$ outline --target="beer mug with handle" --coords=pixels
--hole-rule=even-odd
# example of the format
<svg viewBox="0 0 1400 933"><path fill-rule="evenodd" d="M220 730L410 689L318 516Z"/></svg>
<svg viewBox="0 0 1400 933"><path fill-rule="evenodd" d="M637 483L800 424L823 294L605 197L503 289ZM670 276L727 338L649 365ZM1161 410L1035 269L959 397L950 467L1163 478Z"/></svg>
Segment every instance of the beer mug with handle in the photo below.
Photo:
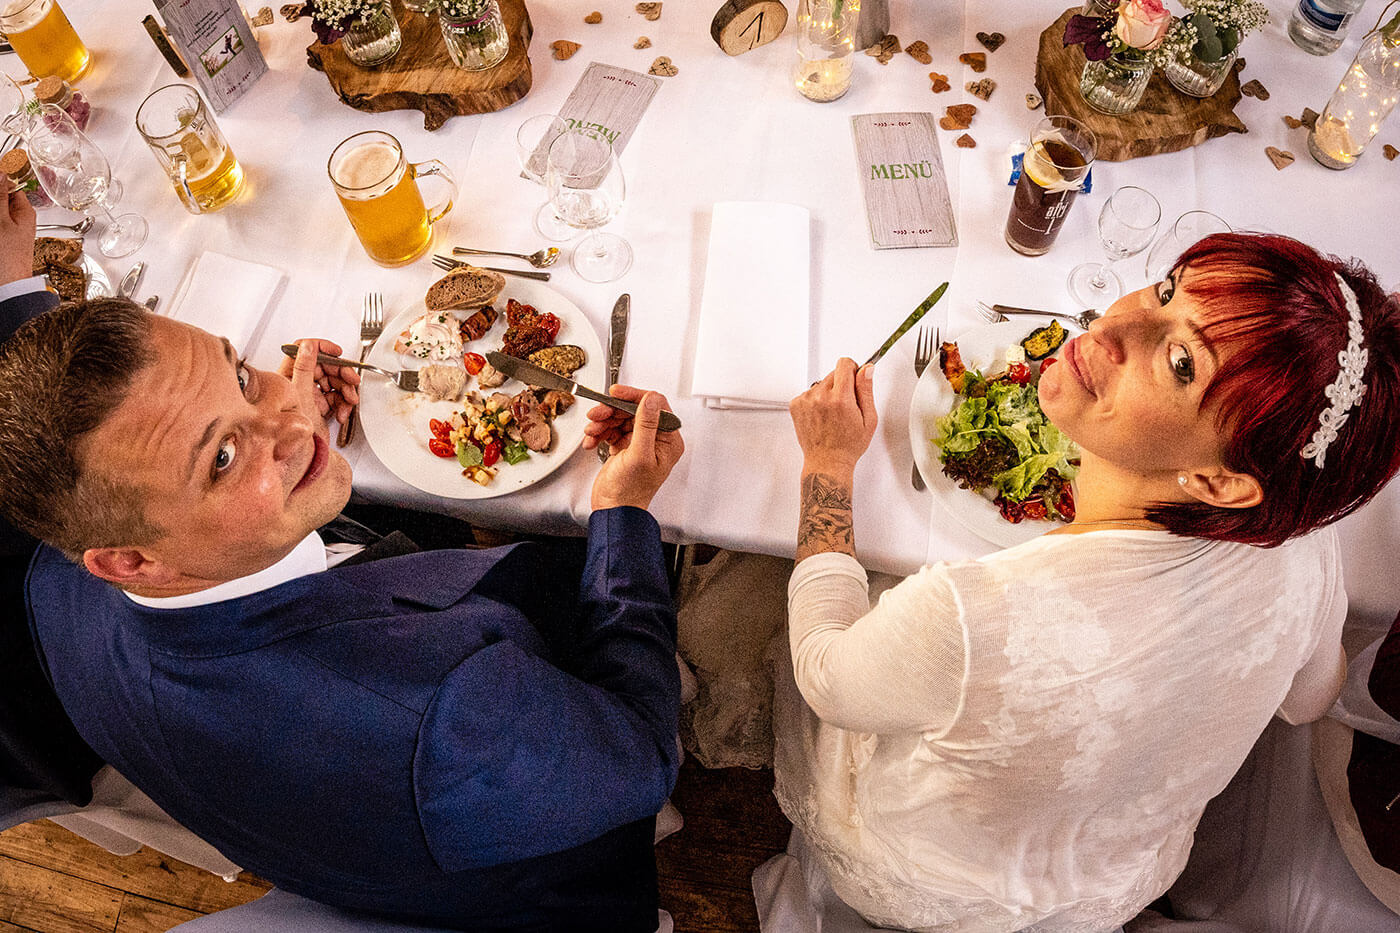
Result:
<svg viewBox="0 0 1400 933"><path fill-rule="evenodd" d="M414 261L427 251L432 241L433 225L451 211L457 190L455 181L444 164L436 160L414 163L407 161L401 145L395 137L383 131L365 131L351 136L340 143L332 153L328 162L328 174L342 206L364 249L372 260L384 266L399 266ZM426 207L416 179L426 176L435 176L447 184L447 198L430 208Z"/></svg>
<svg viewBox="0 0 1400 933"><path fill-rule="evenodd" d="M195 88L184 84L173 84L159 88L146 97L137 112L135 125L172 182L176 194L190 213L199 214L217 211L233 201L242 189L244 176L241 166Z"/></svg>

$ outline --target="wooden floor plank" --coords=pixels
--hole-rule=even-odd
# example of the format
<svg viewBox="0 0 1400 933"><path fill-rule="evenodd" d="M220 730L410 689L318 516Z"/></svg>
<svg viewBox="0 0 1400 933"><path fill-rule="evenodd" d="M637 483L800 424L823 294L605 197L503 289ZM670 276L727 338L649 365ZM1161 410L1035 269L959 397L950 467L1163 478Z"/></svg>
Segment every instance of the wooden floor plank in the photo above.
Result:
<svg viewBox="0 0 1400 933"><path fill-rule="evenodd" d="M145 847L131 856L116 856L47 820L20 825L0 834L0 855L46 867L86 880L201 913L206 913L238 905L257 898L270 888L269 884L246 872L233 883Z"/></svg>
<svg viewBox="0 0 1400 933"><path fill-rule="evenodd" d="M164 933L180 924L198 917L200 913L128 893L123 900L116 928L114 933Z"/></svg>
<svg viewBox="0 0 1400 933"><path fill-rule="evenodd" d="M0 920L47 933L111 933L115 930L123 893L112 888L73 877L62 872L6 857L0 857Z"/></svg>

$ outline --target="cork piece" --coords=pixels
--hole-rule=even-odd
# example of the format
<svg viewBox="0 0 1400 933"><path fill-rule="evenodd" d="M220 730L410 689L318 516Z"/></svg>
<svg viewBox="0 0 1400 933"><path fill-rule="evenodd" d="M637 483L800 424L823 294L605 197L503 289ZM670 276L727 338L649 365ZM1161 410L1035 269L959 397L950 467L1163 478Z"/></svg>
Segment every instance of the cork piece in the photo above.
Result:
<svg viewBox="0 0 1400 933"><path fill-rule="evenodd" d="M1025 102L1027 109L1034 111L1040 108L1043 104L1043 99L1038 93L1029 93L1025 95Z"/></svg>
<svg viewBox="0 0 1400 933"><path fill-rule="evenodd" d="M905 48L905 52L923 65L927 65L931 64L932 60L927 43L922 40L917 40Z"/></svg>
<svg viewBox="0 0 1400 933"><path fill-rule="evenodd" d="M1389 161L1393 161L1400 153L1394 145L1389 144L1385 144L1382 150L1384 157Z"/></svg>
<svg viewBox="0 0 1400 933"><path fill-rule="evenodd" d="M295 22L304 15L308 14L307 4L299 3L284 4L280 9L280 13L287 22Z"/></svg>
<svg viewBox="0 0 1400 933"><path fill-rule="evenodd" d="M271 7L265 7L259 9L258 11L250 20L251 25L257 27L271 24L275 18Z"/></svg>
<svg viewBox="0 0 1400 933"><path fill-rule="evenodd" d="M553 51L553 57L557 60L564 61L572 57L579 49L582 46L578 43L567 40L557 40L551 43L550 47Z"/></svg>
<svg viewBox="0 0 1400 933"><path fill-rule="evenodd" d="M988 33L980 31L976 33L977 40L990 52L995 52L1006 40L1005 36L999 32Z"/></svg>
<svg viewBox="0 0 1400 933"><path fill-rule="evenodd" d="M1263 84L1256 79L1252 79L1241 86L1241 93L1247 96L1254 97L1262 101L1268 101L1270 94Z"/></svg>
<svg viewBox="0 0 1400 933"><path fill-rule="evenodd" d="M973 137L968 134L964 133L955 140L956 147L965 148L975 148L977 144Z"/></svg>
<svg viewBox="0 0 1400 933"><path fill-rule="evenodd" d="M934 72L930 72L929 77L932 83L931 90L935 93L941 93L951 89L951 85L947 76Z"/></svg>
<svg viewBox="0 0 1400 933"><path fill-rule="evenodd" d="M642 2L635 5L636 12L640 14L648 21L655 21L660 18L662 9L662 2Z"/></svg>
<svg viewBox="0 0 1400 933"><path fill-rule="evenodd" d="M654 75L666 77L674 76L678 73L678 69L667 56L658 56L652 64L648 73Z"/></svg>
<svg viewBox="0 0 1400 933"><path fill-rule="evenodd" d="M968 129L977 110L975 105L963 103L948 106L945 110L945 116L940 119L939 124L943 129L952 131Z"/></svg>
<svg viewBox="0 0 1400 933"><path fill-rule="evenodd" d="M1284 115L1283 120L1286 126L1291 129L1296 129L1301 127L1304 125L1301 120L1290 115Z"/></svg>
<svg viewBox="0 0 1400 933"><path fill-rule="evenodd" d="M23 174L29 170L30 162L28 155L23 149L10 149L0 156L0 174L9 175Z"/></svg>
<svg viewBox="0 0 1400 933"><path fill-rule="evenodd" d="M1292 163L1296 159L1293 153L1270 146L1264 150L1277 170L1282 170Z"/></svg>
<svg viewBox="0 0 1400 933"><path fill-rule="evenodd" d="M1302 112L1300 118L1303 124L1311 129L1315 128L1316 122L1320 114L1310 108L1305 107Z"/></svg>
<svg viewBox="0 0 1400 933"><path fill-rule="evenodd" d="M986 52L968 52L959 55L959 62L966 65L976 73L983 73L986 69Z"/></svg>
<svg viewBox="0 0 1400 933"><path fill-rule="evenodd" d="M602 13L598 11L592 11L584 17L584 21L586 24L595 25L601 23L603 19Z"/></svg>
<svg viewBox="0 0 1400 933"><path fill-rule="evenodd" d="M641 36L634 44L634 49L645 49L652 46L651 40L646 36Z"/></svg>
<svg viewBox="0 0 1400 933"><path fill-rule="evenodd" d="M887 64L900 50L900 44L897 36L887 34L870 47L865 50L866 54L875 58L882 65Z"/></svg>
<svg viewBox="0 0 1400 933"><path fill-rule="evenodd" d="M984 101L988 101L996 87L996 82L988 77L975 82L970 82L965 85L965 89L974 96Z"/></svg>

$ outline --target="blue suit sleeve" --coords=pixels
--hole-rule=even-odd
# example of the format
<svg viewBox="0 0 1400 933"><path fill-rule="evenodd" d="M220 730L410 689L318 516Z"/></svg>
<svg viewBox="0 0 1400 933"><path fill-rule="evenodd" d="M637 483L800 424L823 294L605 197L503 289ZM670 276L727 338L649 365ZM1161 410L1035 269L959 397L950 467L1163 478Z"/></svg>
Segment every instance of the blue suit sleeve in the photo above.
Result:
<svg viewBox="0 0 1400 933"><path fill-rule="evenodd" d="M45 289L25 293L0 301L0 341L7 339L25 322L56 306L60 300L57 295Z"/></svg>
<svg viewBox="0 0 1400 933"><path fill-rule="evenodd" d="M443 683L426 714L415 760L415 786L425 838L437 862L447 871L505 863L575 847L623 824L656 814L673 786L680 762L676 740L679 704L679 678L675 663L676 621L655 520L642 509L622 508L593 513L574 626L577 639L568 673L506 639L467 658Z"/></svg>

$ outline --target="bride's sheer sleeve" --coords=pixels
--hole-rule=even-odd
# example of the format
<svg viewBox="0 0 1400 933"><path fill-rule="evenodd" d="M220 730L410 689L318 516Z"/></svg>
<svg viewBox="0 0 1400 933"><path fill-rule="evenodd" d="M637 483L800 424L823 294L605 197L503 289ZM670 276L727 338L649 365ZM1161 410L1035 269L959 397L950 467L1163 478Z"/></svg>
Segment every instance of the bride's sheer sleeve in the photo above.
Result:
<svg viewBox="0 0 1400 933"><path fill-rule="evenodd" d="M917 731L942 733L953 723L961 705L965 681L967 640L959 606L945 565L928 566L885 593L875 607L870 607L866 571L849 555L825 552L799 562L789 583L789 637L796 682L806 702L823 721L847 729L870 732Z"/></svg>

